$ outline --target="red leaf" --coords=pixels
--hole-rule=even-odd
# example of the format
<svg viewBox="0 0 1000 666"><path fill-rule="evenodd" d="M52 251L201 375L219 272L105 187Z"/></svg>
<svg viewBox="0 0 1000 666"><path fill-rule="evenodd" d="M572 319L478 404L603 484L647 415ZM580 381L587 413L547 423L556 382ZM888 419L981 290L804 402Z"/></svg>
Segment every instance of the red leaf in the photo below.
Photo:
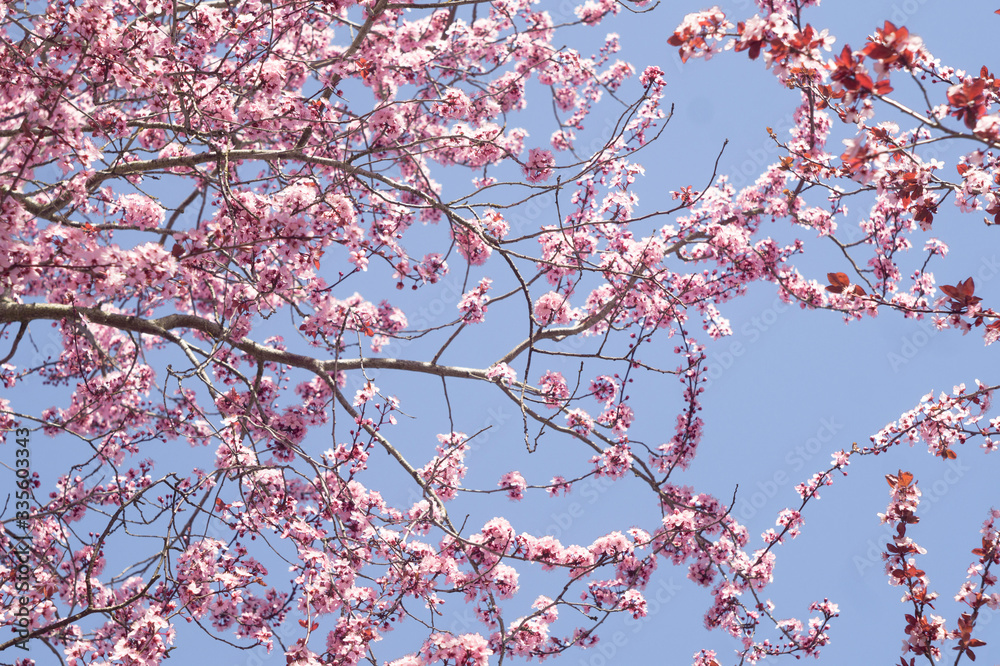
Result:
<svg viewBox="0 0 1000 666"><path fill-rule="evenodd" d="M825 290L835 293L843 293L851 284L849 277L845 274L841 272L835 273L828 273L827 277L831 284ZM851 292L858 296L863 296L867 294L861 286L854 285Z"/></svg>
<svg viewBox="0 0 1000 666"><path fill-rule="evenodd" d="M885 60L895 55L895 51L892 49L884 45L875 43L868 43L862 51L863 54L873 59L880 60Z"/></svg>
<svg viewBox="0 0 1000 666"><path fill-rule="evenodd" d="M922 228L929 227L933 221L933 214L930 209L924 206L919 206L913 220L920 223Z"/></svg>
<svg viewBox="0 0 1000 666"><path fill-rule="evenodd" d="M835 273L828 273L827 277L831 284L843 287L849 286L850 281L847 275L841 272Z"/></svg>
<svg viewBox="0 0 1000 666"><path fill-rule="evenodd" d="M885 477L891 488L904 488L909 486L913 480L913 474L908 472L904 472L900 469L898 476L889 474L885 476Z"/></svg>
<svg viewBox="0 0 1000 666"><path fill-rule="evenodd" d="M994 547L995 547L993 542L983 537L982 542L982 548L978 548L971 550L972 554L982 557L986 557L992 554ZM961 619L958 624L962 624Z"/></svg>
<svg viewBox="0 0 1000 666"><path fill-rule="evenodd" d="M982 299L978 297L974 296L975 286L973 278L969 277L964 281L960 282L953 286L947 285L942 285L941 289L943 293L952 299L950 306L954 312L960 312L971 306L978 304Z"/></svg>
<svg viewBox="0 0 1000 666"><path fill-rule="evenodd" d="M880 95L885 95L893 91L893 89L888 80L884 79L875 82L873 90L875 94Z"/></svg>

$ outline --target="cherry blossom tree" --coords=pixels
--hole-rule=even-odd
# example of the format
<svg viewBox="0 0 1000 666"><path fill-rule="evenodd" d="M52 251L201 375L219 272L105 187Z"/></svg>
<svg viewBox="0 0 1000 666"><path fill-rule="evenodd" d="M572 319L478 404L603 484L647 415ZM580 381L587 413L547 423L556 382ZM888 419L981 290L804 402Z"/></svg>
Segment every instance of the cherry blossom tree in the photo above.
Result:
<svg viewBox="0 0 1000 666"><path fill-rule="evenodd" d="M932 270L949 254L945 240L928 236L945 204L1000 224L1000 82L986 69L967 73L943 65L904 27L885 22L859 43L842 44L808 20L814 0L762 0L745 16L728 16L716 8L691 14L663 41L682 58L749 57L799 96L790 132L768 131L780 156L739 191L716 169L672 186L672 207L643 206L636 191L642 159L672 127L662 68L621 61L616 16L661 11L646 1L588 0L565 13L525 0L456 0L448 2L59 0L1 3L0 220L1 434L16 501L3 506L0 552L4 657L32 663L17 650L44 643L65 664L157 664L171 655L186 624L237 650L262 645L294 664L482 664L556 657L597 646L610 615L645 616L647 587L661 568L679 567L705 594L704 624L731 637L732 651L669 656L703 666L818 654L835 633L836 599L818 598L806 609L780 609L770 599L777 552L804 529L806 508L853 464L918 441L943 460L996 448L1000 418L989 418L991 384L927 395L863 444L839 444L829 464L796 486L801 502L777 512L775 528L754 536L731 513L737 497L716 497L684 484L705 427L700 412L714 342L732 333L725 307L759 281L802 310L839 312L847 322L896 315L996 341L1000 317L977 293L973 277L938 287ZM971 535L967 581L956 594L969 610L954 619L935 616L930 576L919 568L919 481L903 470L888 477L891 499L881 519L895 529L884 553L886 579L903 591L902 664L936 660L954 648L957 662L985 643L976 623L984 609L1000 610L992 566L1000 563L998 511L984 508L982 535ZM571 543L520 527L514 513L556 501L593 477L641 489L647 503L594 541ZM798 268L807 246L834 245L842 259L816 276ZM514 415L516 436L470 416L474 403L496 405ZM38 452L50 437L60 442L58 481L43 485ZM659 413L643 413L630 393L675 387ZM471 609L476 626L453 632L445 622L458 609ZM786 222L806 240L778 241L767 229ZM951 167L927 152L941 143L959 146ZM859 228L846 226L849 200L869 208Z"/></svg>

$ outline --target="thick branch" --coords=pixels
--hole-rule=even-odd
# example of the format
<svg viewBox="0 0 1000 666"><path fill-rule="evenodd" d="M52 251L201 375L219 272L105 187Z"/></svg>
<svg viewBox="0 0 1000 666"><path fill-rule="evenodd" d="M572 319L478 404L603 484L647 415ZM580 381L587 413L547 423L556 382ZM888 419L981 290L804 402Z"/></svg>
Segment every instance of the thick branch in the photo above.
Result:
<svg viewBox="0 0 1000 666"><path fill-rule="evenodd" d="M25 304L0 301L0 323L27 322L35 320L85 320L125 331L156 336L176 344L181 344L181 337L173 331L177 329L196 330L216 340L225 341L261 362L271 362L321 373L356 370L364 368L387 369L422 373L448 377L486 380L486 370L444 365L406 359L380 358L331 359L323 360L263 345L246 338L238 340L228 339L226 329L220 324L195 315L185 314L171 314L155 319L146 319L132 315L106 312L98 308L44 303Z"/></svg>

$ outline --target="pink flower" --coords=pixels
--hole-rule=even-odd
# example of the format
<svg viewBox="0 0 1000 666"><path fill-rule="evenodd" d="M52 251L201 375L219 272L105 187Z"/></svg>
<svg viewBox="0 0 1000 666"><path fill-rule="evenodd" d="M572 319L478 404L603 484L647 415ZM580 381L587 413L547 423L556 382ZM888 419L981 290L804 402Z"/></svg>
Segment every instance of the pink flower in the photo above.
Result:
<svg viewBox="0 0 1000 666"><path fill-rule="evenodd" d="M569 396L569 392L566 381L562 374L558 372L548 371L539 381L539 385L545 404L551 408L558 408Z"/></svg>
<svg viewBox="0 0 1000 666"><path fill-rule="evenodd" d="M716 653L712 650L702 650L694 655L694 659L693 666L711 666L720 663L715 659Z"/></svg>
<svg viewBox="0 0 1000 666"><path fill-rule="evenodd" d="M618 3L613 0L601 0L597 2L589 0L585 4L576 7L574 11L581 20L588 25L595 25L599 24L602 18L608 13L617 14L620 10Z"/></svg>
<svg viewBox="0 0 1000 666"><path fill-rule="evenodd" d="M405 130L402 117L390 106L385 106L378 109L372 113L368 120L368 126L377 137L382 137L388 140L393 140L400 136Z"/></svg>
<svg viewBox="0 0 1000 666"><path fill-rule="evenodd" d="M565 296L551 291L539 297L535 304L535 320L542 325L570 323L573 313L569 307Z"/></svg>
<svg viewBox="0 0 1000 666"><path fill-rule="evenodd" d="M0 443L6 443L8 440L8 433L13 432L15 422L9 411L10 401L0 397ZM10 441L13 441L13 435L11 435Z"/></svg>
<svg viewBox="0 0 1000 666"><path fill-rule="evenodd" d="M925 242L923 250L932 254L936 254L941 257L945 257L948 253L949 249L948 245L938 239L932 238Z"/></svg>
<svg viewBox="0 0 1000 666"><path fill-rule="evenodd" d="M604 403L606 407L610 407L612 403L617 396L619 388L618 381L614 378L606 375L602 375L591 381L590 389L593 394L595 399Z"/></svg>
<svg viewBox="0 0 1000 666"><path fill-rule="evenodd" d="M634 619L638 619L644 617L648 614L648 606L645 598L639 591L632 589L625 591L621 598L621 607L625 610L630 611Z"/></svg>
<svg viewBox="0 0 1000 666"><path fill-rule="evenodd" d="M484 228L493 236L497 239L503 239L508 233L510 229L510 225L505 220L501 214L496 211L491 209L487 209L482 216L481 222Z"/></svg>
<svg viewBox="0 0 1000 666"><path fill-rule="evenodd" d="M186 146L176 142L172 142L163 146L159 153L159 159L178 159L190 156L194 154L193 150ZM155 149L163 142L161 136L149 130L143 130L149 133L142 136L147 137L147 143L150 148ZM190 173L191 168L183 166L174 166L166 169L173 173L183 174ZM163 132L156 129L156 132Z"/></svg>
<svg viewBox="0 0 1000 666"><path fill-rule="evenodd" d="M378 390L370 381L365 386L357 391L353 403L355 407L359 407L369 401L377 394Z"/></svg>
<svg viewBox="0 0 1000 666"><path fill-rule="evenodd" d="M605 448L601 454L590 459L590 462L595 464L594 470L598 476L607 476L613 478L621 478L631 469L632 459L632 453L627 443L619 443L609 447Z"/></svg>
<svg viewBox="0 0 1000 666"><path fill-rule="evenodd" d="M508 497L513 500L520 500L524 497L523 493L527 486L526 482L522 475L516 471L512 471L502 476L498 484L499 487L507 491Z"/></svg>
<svg viewBox="0 0 1000 666"><path fill-rule="evenodd" d="M977 121L974 130L975 134L994 141L1000 137L1000 115L996 114L982 115Z"/></svg>
<svg viewBox="0 0 1000 666"><path fill-rule="evenodd" d="M484 242L482 238L474 231L463 227L452 227L452 235L457 245L459 253L472 265L481 265L485 263L492 253L492 248Z"/></svg>
<svg viewBox="0 0 1000 666"><path fill-rule="evenodd" d="M151 229L156 228L165 220L165 211L160 205L147 196L139 194L129 194L119 197L118 204L124 212L123 221L128 225L134 225L141 229Z"/></svg>
<svg viewBox="0 0 1000 666"><path fill-rule="evenodd" d="M464 634L457 636L441 633L436 633L431 635L421 651L425 653L425 661L421 662L428 664L440 662L444 662L466 666L488 666L490 656L494 654L487 640L478 634Z"/></svg>
<svg viewBox="0 0 1000 666"><path fill-rule="evenodd" d="M435 113L447 118L460 119L465 118L469 113L471 106L470 100L464 91L454 88L449 88L443 92L442 101L432 106Z"/></svg>
<svg viewBox="0 0 1000 666"><path fill-rule="evenodd" d="M590 435L593 430L594 424L594 419L585 411L581 409L573 409L566 413L567 426L579 434L585 436Z"/></svg>
<svg viewBox="0 0 1000 666"><path fill-rule="evenodd" d="M458 309L464 314L464 321L471 323L482 323L485 319L485 315L488 309L486 304L489 300L486 294L492 284L492 280L488 278L482 278L477 287L464 294L458 304Z"/></svg>
<svg viewBox="0 0 1000 666"><path fill-rule="evenodd" d="M523 171L529 182L535 183L540 182L544 182L550 178L555 161L551 151L538 148L532 148L529 152L529 158L523 168Z"/></svg>
<svg viewBox="0 0 1000 666"><path fill-rule="evenodd" d="M662 86L664 82L664 72L659 66L647 66L640 76L640 82L645 88L655 83Z"/></svg>
<svg viewBox="0 0 1000 666"><path fill-rule="evenodd" d="M282 60L272 57L262 64L260 70L260 78L264 85L266 91L271 94L278 93L286 81L286 69Z"/></svg>
<svg viewBox="0 0 1000 666"><path fill-rule="evenodd" d="M550 142L554 150L561 151L571 150L573 146L573 142L575 138L575 135L571 130L565 129L554 131L551 137Z"/></svg>
<svg viewBox="0 0 1000 666"><path fill-rule="evenodd" d="M563 476L556 476L551 479L551 484L547 491L550 496L557 497L561 489L564 496L568 496L572 487L572 484L567 482Z"/></svg>
<svg viewBox="0 0 1000 666"><path fill-rule="evenodd" d="M516 381L516 371L511 368L507 363L498 363L490 367L486 373L486 378L493 380L497 380L504 384L509 386Z"/></svg>
<svg viewBox="0 0 1000 666"><path fill-rule="evenodd" d="M425 283L436 284L442 276L448 274L448 266L446 261L444 261L440 253L428 253L416 267L417 272L421 279Z"/></svg>

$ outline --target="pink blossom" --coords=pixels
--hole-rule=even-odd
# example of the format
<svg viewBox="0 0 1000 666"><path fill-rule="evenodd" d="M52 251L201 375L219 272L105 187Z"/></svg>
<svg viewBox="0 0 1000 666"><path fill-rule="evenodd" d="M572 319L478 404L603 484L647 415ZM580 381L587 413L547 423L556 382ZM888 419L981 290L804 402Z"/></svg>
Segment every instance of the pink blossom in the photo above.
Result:
<svg viewBox="0 0 1000 666"><path fill-rule="evenodd" d="M456 88L449 88L443 92L441 101L434 106L434 111L444 117L457 119L461 119L466 117L470 110L471 104L469 99L465 92Z"/></svg>
<svg viewBox="0 0 1000 666"><path fill-rule="evenodd" d="M509 386L515 382L517 376L515 370L505 363L499 363L490 367L485 374L487 378Z"/></svg>
<svg viewBox="0 0 1000 666"><path fill-rule="evenodd" d="M572 484L567 482L563 476L554 476L551 481L551 485L547 490L548 494L553 497L558 496L560 490L562 490L564 495L568 495L572 488Z"/></svg>
<svg viewBox="0 0 1000 666"><path fill-rule="evenodd" d="M489 299L486 295L492 285L492 280L488 278L482 278L476 288L463 294L458 304L458 308L463 314L463 319L470 323L482 323L485 319L485 315L488 309L487 304Z"/></svg>
<svg viewBox="0 0 1000 666"><path fill-rule="evenodd" d="M543 325L554 324L562 324L569 323L574 313L569 306L565 297L555 292L550 291L538 298L534 306L535 318L538 323Z"/></svg>
<svg viewBox="0 0 1000 666"><path fill-rule="evenodd" d="M521 474L514 470L503 475L497 485L506 491L509 498L513 500L521 500L524 496L524 491L527 486L526 482Z"/></svg>
<svg viewBox="0 0 1000 666"><path fill-rule="evenodd" d="M378 391L377 387L369 381L362 388L357 390L354 401L354 406L360 406L374 398Z"/></svg>
<svg viewBox="0 0 1000 666"><path fill-rule="evenodd" d="M381 138L391 141L399 137L405 130L403 119L394 107L390 106L384 106L379 108L371 114L368 120L368 125L371 129L376 139Z"/></svg>
<svg viewBox="0 0 1000 666"><path fill-rule="evenodd" d="M990 114L979 117L973 130L975 134L994 141L1000 138L1000 114Z"/></svg>
<svg viewBox="0 0 1000 666"><path fill-rule="evenodd" d="M123 221L129 225L134 225L141 229L150 229L158 227L165 220L165 211L160 205L147 196L136 194L122 195L118 200L118 204L124 212Z"/></svg>
<svg viewBox="0 0 1000 666"><path fill-rule="evenodd" d="M484 213L481 221L485 229L494 237L498 239L503 239L509 233L510 227L501 214L495 210L487 209Z"/></svg>
<svg viewBox="0 0 1000 666"><path fill-rule="evenodd" d="M535 183L547 181L552 176L552 171L555 161L551 151L538 148L532 148L529 152L529 158L523 167L523 171L529 182Z"/></svg>
<svg viewBox="0 0 1000 666"><path fill-rule="evenodd" d="M620 11L620 6L613 0L588 0L585 4L577 7L574 10L579 18L585 23L589 25L597 25L605 15L609 13L616 14Z"/></svg>
<svg viewBox="0 0 1000 666"><path fill-rule="evenodd" d="M539 379L539 384L546 406L553 408L559 407L569 396L568 388L565 379L562 374L558 372L548 371Z"/></svg>
<svg viewBox="0 0 1000 666"><path fill-rule="evenodd" d="M481 265L485 263L492 253L492 248L472 229L461 227L453 227L451 233L458 247L459 253L472 265Z"/></svg>
<svg viewBox="0 0 1000 666"><path fill-rule="evenodd" d="M613 446L605 448L603 452L598 456L593 457L590 461L595 465L595 471L598 476L608 476L614 478L622 478L631 469L632 455L630 448L626 443L622 442Z"/></svg>
<svg viewBox="0 0 1000 666"><path fill-rule="evenodd" d="M604 403L606 407L610 407L618 395L619 387L619 383L617 377L612 377L607 375L603 375L591 380L590 389L593 394L595 399Z"/></svg>
<svg viewBox="0 0 1000 666"><path fill-rule="evenodd" d="M566 412L566 418L567 426L581 435L586 436L590 435L594 427L594 419L582 409L574 409Z"/></svg>
<svg viewBox="0 0 1000 666"><path fill-rule="evenodd" d="M487 666L489 662L489 657L494 654L487 640L478 634L464 634L456 636L440 633L434 633L426 642L422 651L426 655L424 663L447 662L469 666Z"/></svg>

